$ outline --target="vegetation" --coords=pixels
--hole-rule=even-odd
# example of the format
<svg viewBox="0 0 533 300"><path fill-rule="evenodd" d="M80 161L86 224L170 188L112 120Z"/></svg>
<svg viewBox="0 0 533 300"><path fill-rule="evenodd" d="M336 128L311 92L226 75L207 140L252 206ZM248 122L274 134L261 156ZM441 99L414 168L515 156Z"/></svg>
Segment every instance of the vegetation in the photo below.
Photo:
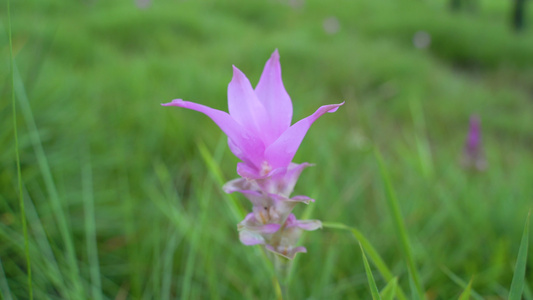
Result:
<svg viewBox="0 0 533 300"><path fill-rule="evenodd" d="M317 164L303 172L295 191L318 200L314 203L296 208L303 214L332 224L319 231L306 233L302 240L309 252L297 256L289 281L292 299L370 299L378 289L387 300L399 290L416 300L420 286L426 299L504 299L524 286L523 299L533 299L533 254L526 257L529 231L523 229L533 198L533 117L533 22L532 5L527 6L525 29L519 33L512 31L510 2L479 0L474 10L451 12L448 1L370 0L324 2L319 0L297 1L157 1L142 9L132 1L27 1L11 1L11 22L3 2L0 26L0 97L0 294L2 299L29 299L25 243L27 239L34 299L273 299L276 294L272 270L265 263L260 246L248 247L239 243L236 225L242 216L239 207L251 207L245 197L225 195L220 183L236 177L236 159L227 148L225 136L207 117L195 112L158 105L178 97L226 110L226 90L235 64L255 83L272 51L279 48L284 82L293 102L295 120L308 115L321 105L347 101L335 114L324 116L312 126L294 161ZM461 168L460 160L471 114L480 115L488 169L483 172ZM24 237L15 154L19 154L28 239ZM421 30L431 37L428 48L414 47L413 36ZM15 68L10 67L9 24L12 29ZM14 136L12 90L16 100L17 149ZM382 273L376 255L381 257L392 278ZM366 256L363 261L358 239Z"/></svg>

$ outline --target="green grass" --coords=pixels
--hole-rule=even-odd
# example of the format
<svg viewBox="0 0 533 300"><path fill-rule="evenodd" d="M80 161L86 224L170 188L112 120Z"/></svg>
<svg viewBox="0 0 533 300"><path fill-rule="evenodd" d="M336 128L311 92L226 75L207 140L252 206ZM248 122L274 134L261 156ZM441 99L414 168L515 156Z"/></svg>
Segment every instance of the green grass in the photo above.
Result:
<svg viewBox="0 0 533 300"><path fill-rule="evenodd" d="M15 67L13 54L12 33L11 24L10 1L7 1L8 29L9 51L9 66L11 77L11 90L13 130L15 145L15 158L17 174L17 180L19 204L20 209L22 228L24 239L24 249L26 261L27 278L28 286L27 285L29 299L33 299L32 275L31 261L29 251L29 241L23 192L22 187L21 162L20 161L19 146L17 124L16 118L17 114L16 110L15 81ZM3 288L5 291L6 295L1 297L11 298L8 284L4 284ZM2 271L3 279L5 276L3 270Z"/></svg>
<svg viewBox="0 0 533 300"><path fill-rule="evenodd" d="M268 57L276 47L281 55L284 82L294 104L294 119L302 119L321 105L347 101L335 114L327 114L312 126L294 160L317 164L303 173L294 193L309 195L317 202L296 208L295 214L319 219L332 226L304 235L301 242L309 252L298 255L288 277L292 299L368 299L372 298L356 239L361 242L382 298L419 294L427 299L457 299L469 294L472 299L505 299L522 282L524 299L531 300L533 256L523 254L527 213L531 208L533 169L533 117L533 5L527 4L528 27L518 35L509 28L509 8L497 0L479 0L476 11L449 12L446 1L372 0L325 2L310 0L297 9L281 1L157 1L146 10L138 9L132 1L29 1L11 1L11 22L5 9L0 10L0 145L0 299L30 299L29 279L36 299L272 299L276 297L274 274L260 247L246 247L239 243L236 225L251 206L242 195L225 195L220 184L237 176L234 168L238 160L228 151L225 137L209 119L199 113L158 105L178 97L226 110L226 91L234 63L256 84ZM469 118L475 112L482 118L483 142L489 166L485 172L465 171L459 163ZM419 29L430 33L432 40L428 49L413 48L412 37ZM323 30L323 21L332 16L338 19L341 29L331 36ZM17 180L16 155L20 155L21 189ZM382 154L381 169L376 162L374 148ZM31 264L31 279L27 267L25 240ZM12 92L17 103L13 114ZM26 222L29 238L23 237ZM11 69L10 49L15 59ZM384 183L380 170L388 174ZM8 39L12 27L12 48Z"/></svg>

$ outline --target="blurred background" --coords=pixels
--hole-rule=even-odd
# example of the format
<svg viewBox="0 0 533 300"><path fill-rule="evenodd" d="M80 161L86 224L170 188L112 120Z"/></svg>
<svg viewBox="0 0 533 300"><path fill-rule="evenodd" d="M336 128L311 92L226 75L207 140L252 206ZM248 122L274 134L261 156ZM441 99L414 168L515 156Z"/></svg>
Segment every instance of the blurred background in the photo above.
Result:
<svg viewBox="0 0 533 300"><path fill-rule="evenodd" d="M293 101L295 121L305 117L321 105L347 101L335 114L327 114L313 125L294 160L317 164L304 172L294 192L318 199L307 207L297 207L296 214L355 227L369 239L406 292L410 290L407 269L387 204L373 149L381 150L400 204L417 267L428 299L456 299L472 279L473 299L507 299L526 216L533 199L533 7L531 1L467 0L390 0L322 1L318 0L196 1L87 1L31 0L10 2L15 65L13 76L17 107L16 119L34 299L273 299L272 275L264 266L259 248L240 245L236 225L240 220L231 211L232 200L249 210L252 206L241 195L231 198L222 192L220 183L237 177L235 167L238 160L228 151L225 136L207 117L192 111L159 105L179 97L226 111L226 92L234 64L246 74L255 87L265 63L275 48L280 52L284 84ZM0 289L3 299L29 299L29 293L17 177L8 35L7 2L0 7L1 96L0 117ZM305 234L301 242L309 251L297 257L290 291L295 299L369 299L370 295L357 241L346 232L326 229ZM471 115L479 117L482 137L474 156L464 156ZM524 299L533 299L533 255L529 256ZM379 289L388 284L373 267Z"/></svg>

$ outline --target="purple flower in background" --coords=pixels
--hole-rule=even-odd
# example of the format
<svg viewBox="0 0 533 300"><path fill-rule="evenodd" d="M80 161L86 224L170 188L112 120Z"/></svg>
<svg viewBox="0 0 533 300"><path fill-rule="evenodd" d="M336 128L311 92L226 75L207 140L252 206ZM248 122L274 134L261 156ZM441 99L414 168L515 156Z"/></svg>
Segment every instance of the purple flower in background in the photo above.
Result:
<svg viewBox="0 0 533 300"><path fill-rule="evenodd" d="M234 66L232 79L228 87L228 102L229 114L203 105L178 99L163 105L183 107L201 112L211 118L227 136L229 148L241 161L237 166L237 173L242 177L230 181L222 187L226 193L240 192L252 203L252 211L237 225L240 241L246 245L264 245L267 250L289 259L293 259L296 253L308 251L303 247L297 247L296 244L303 230L315 230L323 226L319 220L297 220L292 213L293 208L299 203L307 204L316 201L304 195L290 196L302 171L311 164L307 163L297 164L291 161L312 123L327 112L335 112L343 103L322 106L311 115L291 125L292 119L292 102L283 85L278 51L276 49L265 66L258 84L254 90L244 74Z"/></svg>
<svg viewBox="0 0 533 300"><path fill-rule="evenodd" d="M178 99L163 105L168 106L176 106L196 110L205 114L213 120L228 137L229 149L243 162L238 164L237 169L238 174L245 178L257 179L266 177L272 172L280 168L288 167L300 144L312 123L325 113L336 111L343 103L322 106L313 114L297 122L291 126L292 114L292 102L283 85L278 51L276 49L266 64L258 84L254 90L248 79L240 70L233 66L233 77L228 87L228 102L229 114L203 105Z"/></svg>
<svg viewBox="0 0 533 300"><path fill-rule="evenodd" d="M481 140L481 122L479 116L475 115L471 115L470 120L469 129L463 152L462 163L463 166L469 168L474 168L480 171L487 169L487 164Z"/></svg>

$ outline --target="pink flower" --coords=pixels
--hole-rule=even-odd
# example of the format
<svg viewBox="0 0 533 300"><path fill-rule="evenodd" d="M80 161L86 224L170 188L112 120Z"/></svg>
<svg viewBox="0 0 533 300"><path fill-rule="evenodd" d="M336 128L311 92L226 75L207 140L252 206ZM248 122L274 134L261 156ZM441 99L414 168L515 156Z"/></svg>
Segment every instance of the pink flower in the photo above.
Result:
<svg viewBox="0 0 533 300"><path fill-rule="evenodd" d="M311 164L307 163L295 164L292 160L306 133L314 121L327 112L334 112L344 103L321 106L316 112L292 125L292 102L283 85L278 51L276 49L266 64L258 84L254 90L245 75L234 66L233 78L228 87L228 102L229 114L203 105L178 99L163 105L183 107L204 113L214 121L228 137L229 148L241 161L237 166L237 172L242 177L230 181L222 187L226 193L240 192L253 204L252 211L237 225L240 241L246 245L262 245L268 250L292 260L297 253L307 251L305 247L295 246L303 230L311 231L322 227L320 220L297 220L292 213L293 208L299 203L307 204L316 201L304 195L290 196L302 171Z"/></svg>
<svg viewBox="0 0 533 300"><path fill-rule="evenodd" d="M470 121L468 133L463 152L462 160L461 162L464 167L469 168L473 168L479 171L482 171L486 169L488 164L487 163L481 139L481 121L478 115L473 115L470 117Z"/></svg>
<svg viewBox="0 0 533 300"><path fill-rule="evenodd" d="M291 125L292 117L292 102L283 85L278 51L276 49L266 64L258 84L254 90L248 79L240 70L233 66L233 77L228 87L228 102L229 114L197 103L176 99L162 106L177 106L202 112L213 120L228 137L228 144L231 150L242 162L237 165L237 171L240 176L250 179L257 179L264 178L280 169L282 170L288 167L312 123L326 112L335 112L343 103L322 106L311 115Z"/></svg>

